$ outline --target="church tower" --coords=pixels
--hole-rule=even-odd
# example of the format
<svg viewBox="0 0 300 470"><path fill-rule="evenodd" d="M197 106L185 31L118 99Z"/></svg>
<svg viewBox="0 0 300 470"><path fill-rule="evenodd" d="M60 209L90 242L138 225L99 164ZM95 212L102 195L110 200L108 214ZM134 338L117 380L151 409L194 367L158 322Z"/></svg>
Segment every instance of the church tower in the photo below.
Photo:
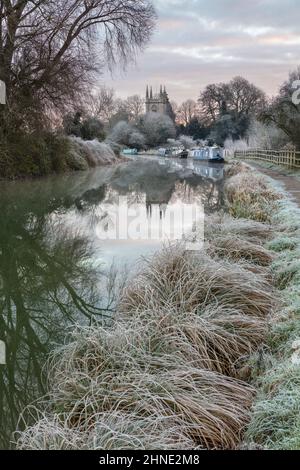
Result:
<svg viewBox="0 0 300 470"><path fill-rule="evenodd" d="M146 113L158 113L168 115L173 121L175 118L174 113L171 105L169 99L166 89L166 87L161 85L159 93L154 94L153 92L152 85L150 88L147 84L146 93Z"/></svg>

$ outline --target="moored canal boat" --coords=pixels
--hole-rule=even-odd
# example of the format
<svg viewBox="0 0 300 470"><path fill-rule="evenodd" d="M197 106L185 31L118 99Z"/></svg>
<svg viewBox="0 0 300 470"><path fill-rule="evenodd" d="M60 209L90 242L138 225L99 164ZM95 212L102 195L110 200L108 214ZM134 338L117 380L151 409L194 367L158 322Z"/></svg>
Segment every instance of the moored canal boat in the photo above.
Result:
<svg viewBox="0 0 300 470"><path fill-rule="evenodd" d="M134 148L135 149L127 148L125 150L124 148L122 152L124 156L125 155L136 155L138 154L138 150Z"/></svg>
<svg viewBox="0 0 300 470"><path fill-rule="evenodd" d="M215 147L211 147L195 148L190 150L189 153L189 157L195 159L193 160L202 161L213 163L224 163L224 151L220 147L214 146Z"/></svg>

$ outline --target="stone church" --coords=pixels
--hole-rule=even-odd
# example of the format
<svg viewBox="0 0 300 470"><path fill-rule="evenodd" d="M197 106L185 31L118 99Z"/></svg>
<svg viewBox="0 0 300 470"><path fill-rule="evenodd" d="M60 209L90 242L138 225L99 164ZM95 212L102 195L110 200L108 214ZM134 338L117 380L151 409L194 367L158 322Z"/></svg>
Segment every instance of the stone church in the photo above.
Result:
<svg viewBox="0 0 300 470"><path fill-rule="evenodd" d="M149 88L147 85L146 94L146 113L152 112L157 113L168 115L172 120L175 120L175 116L165 87L160 86L160 92L156 94L153 94L152 86Z"/></svg>

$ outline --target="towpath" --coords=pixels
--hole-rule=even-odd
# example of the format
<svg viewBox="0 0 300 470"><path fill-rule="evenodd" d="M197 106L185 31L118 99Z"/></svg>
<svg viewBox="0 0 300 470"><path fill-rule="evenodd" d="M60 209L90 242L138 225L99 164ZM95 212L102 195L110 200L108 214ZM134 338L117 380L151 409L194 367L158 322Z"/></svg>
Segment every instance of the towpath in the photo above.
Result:
<svg viewBox="0 0 300 470"><path fill-rule="evenodd" d="M280 168L274 169L265 168L258 163L252 161L248 163L253 167L257 169L262 173L284 184L284 189L291 195L293 199L298 205L300 208L300 181L298 176L298 178L294 176L290 175L286 175Z"/></svg>

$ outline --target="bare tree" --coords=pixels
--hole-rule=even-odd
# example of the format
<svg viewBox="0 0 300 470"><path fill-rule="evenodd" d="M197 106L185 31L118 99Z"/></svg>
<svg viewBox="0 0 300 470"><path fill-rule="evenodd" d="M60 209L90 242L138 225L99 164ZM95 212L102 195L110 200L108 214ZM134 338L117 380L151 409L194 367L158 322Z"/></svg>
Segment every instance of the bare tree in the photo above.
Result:
<svg viewBox="0 0 300 470"><path fill-rule="evenodd" d="M203 120L206 124L212 124L216 122L221 113L222 108L224 101L227 97L227 93L224 84L209 84L205 89L200 96L199 103L201 112L201 116Z"/></svg>
<svg viewBox="0 0 300 470"><path fill-rule="evenodd" d="M177 102L173 101L170 102L172 108L175 115L176 117L178 110L179 106L178 106Z"/></svg>
<svg viewBox="0 0 300 470"><path fill-rule="evenodd" d="M190 99L186 101L182 103L182 104L178 109L176 115L177 113L177 122L186 126L191 122L193 118L197 117L199 114L199 108L198 104L194 100Z"/></svg>
<svg viewBox="0 0 300 470"><path fill-rule="evenodd" d="M128 114L129 114L132 120L135 120L141 115L145 112L145 106L144 99L142 98L138 95L134 95L127 98L125 106L126 106L128 110Z"/></svg>
<svg viewBox="0 0 300 470"><path fill-rule="evenodd" d="M116 98L114 102L114 112L109 121L110 127L111 130L118 122L122 121L129 122L131 119L130 113L126 100L120 99L122 98Z"/></svg>
<svg viewBox="0 0 300 470"><path fill-rule="evenodd" d="M98 118L102 121L108 123L116 111L116 106L115 93L114 89L106 87L107 86L103 86L98 90L89 96L87 102L87 113Z"/></svg>
<svg viewBox="0 0 300 470"><path fill-rule="evenodd" d="M236 77L226 86L227 92L227 105L228 109L232 110L236 115L257 115L261 113L264 109L267 101L265 93L253 84L248 81L242 77Z"/></svg>
<svg viewBox="0 0 300 470"><path fill-rule="evenodd" d="M208 124L215 124L222 115L232 114L237 118L254 115L255 116L262 112L262 111L266 105L266 96L264 92L254 85L242 77L235 77L228 83L212 84L207 86L200 96L199 102L200 106L202 119Z"/></svg>
<svg viewBox="0 0 300 470"><path fill-rule="evenodd" d="M154 25L155 12L151 0L0 0L0 79L6 83L8 104L23 103L23 110L41 105L46 108L63 106L68 99L73 100L91 85L94 76L105 62L110 68L118 61L124 63L134 56L138 49L143 48L148 41Z"/></svg>

